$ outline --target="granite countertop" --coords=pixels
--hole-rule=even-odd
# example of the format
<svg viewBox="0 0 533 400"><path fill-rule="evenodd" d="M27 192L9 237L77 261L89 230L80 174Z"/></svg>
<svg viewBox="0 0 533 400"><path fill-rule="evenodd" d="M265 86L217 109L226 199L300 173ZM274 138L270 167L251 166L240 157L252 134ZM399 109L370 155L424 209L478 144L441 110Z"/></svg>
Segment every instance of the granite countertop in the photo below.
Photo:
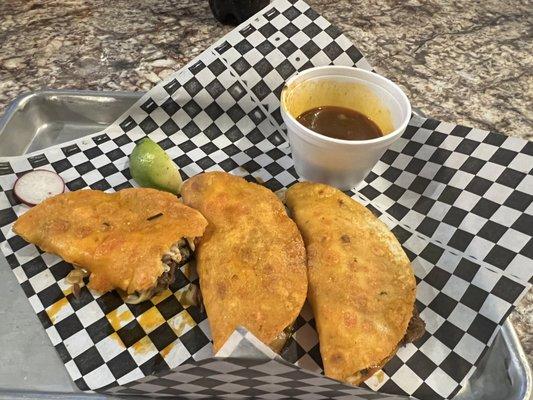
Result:
<svg viewBox="0 0 533 400"><path fill-rule="evenodd" d="M331 21L339 26L367 57L377 71L402 85L414 105L432 117L533 140L533 114L531 32L530 21L533 13L528 0L492 0L469 2L458 0L393 1L381 0L309 0L310 4ZM19 94L44 88L56 88L145 91L200 53L214 41L232 28L216 23L205 0L140 0L133 3L128 0L107 1L103 0L5 0L0 3L0 112ZM529 359L533 362L533 291L529 292L511 316Z"/></svg>

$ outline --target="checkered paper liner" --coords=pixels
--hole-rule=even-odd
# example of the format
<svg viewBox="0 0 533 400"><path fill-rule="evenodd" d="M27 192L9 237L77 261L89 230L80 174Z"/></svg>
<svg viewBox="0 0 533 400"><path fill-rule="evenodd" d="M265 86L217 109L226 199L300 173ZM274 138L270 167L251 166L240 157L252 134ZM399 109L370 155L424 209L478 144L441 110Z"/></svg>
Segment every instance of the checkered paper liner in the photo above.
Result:
<svg viewBox="0 0 533 400"><path fill-rule="evenodd" d="M79 299L75 299L64 279L72 267L58 257L44 253L11 232L12 222L27 209L15 200L12 189L17 176L36 167L55 171L63 177L69 190L89 188L112 191L136 185L128 170L127 159L137 140L147 135L160 144L179 166L185 178L207 170L223 170L260 182L276 192L297 181L279 110L279 95L284 81L294 73L313 66L331 64L371 68L356 48L334 27L302 1L279 0L223 38L196 59L151 90L114 124L96 135L21 157L3 159L0 163L0 248L75 383L83 390L104 390L173 368L197 367L206 374L186 382L196 386L195 396L209 395L231 381L232 377L213 378L211 370L202 368L211 360L210 334L206 314L182 301L190 285L198 283L195 274L183 267L170 291L137 305L126 305L116 293L97 294L83 288ZM364 182L351 195L371 209L396 235L411 260L418 281L417 304L428 331L416 344L407 344L366 386L374 390L424 399L451 398L471 375L509 313L529 288L533 278L533 176L533 144L523 140L429 119L413 116L403 136L387 151ZM306 306L296 321L296 331L282 357L312 373L323 372L312 313ZM321 398L319 384L316 392L301 389L286 396L293 398ZM267 389L256 398L272 398L285 392ZM264 380L277 375L261 368ZM383 398L381 394L372 393L365 398ZM150 378L153 385L158 374Z"/></svg>
<svg viewBox="0 0 533 400"><path fill-rule="evenodd" d="M152 398L221 398L236 399L265 398L273 400L280 399L335 399L376 400L400 400L406 397L383 394L378 394L362 388L350 387L316 373L306 371L283 359L244 328L239 327L230 337L214 358L207 359L191 364L183 364L173 369L125 385L112 388L107 393L119 396L144 396L149 393Z"/></svg>

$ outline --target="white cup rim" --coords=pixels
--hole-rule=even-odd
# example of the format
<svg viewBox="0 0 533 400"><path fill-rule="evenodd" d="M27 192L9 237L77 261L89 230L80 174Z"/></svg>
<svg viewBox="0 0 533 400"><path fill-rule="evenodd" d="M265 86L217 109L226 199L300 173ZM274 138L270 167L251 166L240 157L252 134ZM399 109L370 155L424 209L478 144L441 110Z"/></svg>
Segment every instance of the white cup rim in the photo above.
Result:
<svg viewBox="0 0 533 400"><path fill-rule="evenodd" d="M370 145L374 145L387 142L396 139L396 137L402 134L410 120L412 111L410 102L404 92L397 84L386 78L376 73L355 67L343 66L336 66L328 65L309 68L301 72L297 73L288 79L282 91L280 104L282 112L288 117L291 122L297 125L299 129L307 134L311 137L324 142L353 146ZM403 120L395 130L378 138L362 140L350 140L333 138L316 132L308 128L302 124L292 115L288 111L285 104L284 97L285 92L295 80L299 79L318 70L327 70L330 72L339 72L336 74L325 74L322 76L315 76L312 78L317 78L337 75L338 76L354 77L348 74L343 74L342 72L357 70L358 74L364 75L360 79L364 80L364 76L371 76L382 83L384 89L391 88L398 93L399 97L407 109Z"/></svg>

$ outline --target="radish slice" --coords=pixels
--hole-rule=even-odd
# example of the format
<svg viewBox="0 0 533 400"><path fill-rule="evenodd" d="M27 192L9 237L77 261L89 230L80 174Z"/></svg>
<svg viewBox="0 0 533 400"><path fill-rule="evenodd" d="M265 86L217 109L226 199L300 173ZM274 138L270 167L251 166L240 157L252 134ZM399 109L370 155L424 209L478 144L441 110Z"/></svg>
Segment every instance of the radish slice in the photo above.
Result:
<svg viewBox="0 0 533 400"><path fill-rule="evenodd" d="M45 170L33 170L18 178L13 188L15 196L22 202L30 206L37 205L46 199L64 192L65 188L65 184L62 178L57 174L53 172Z"/></svg>

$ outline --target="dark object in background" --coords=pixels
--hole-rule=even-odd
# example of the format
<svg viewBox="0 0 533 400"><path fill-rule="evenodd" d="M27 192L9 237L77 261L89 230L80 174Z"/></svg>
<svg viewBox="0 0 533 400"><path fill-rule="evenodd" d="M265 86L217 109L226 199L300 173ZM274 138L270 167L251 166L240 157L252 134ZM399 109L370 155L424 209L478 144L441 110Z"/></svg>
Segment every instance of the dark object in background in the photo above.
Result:
<svg viewBox="0 0 533 400"><path fill-rule="evenodd" d="M235 26L244 21L268 5L270 1L268 0L209 0L210 7L215 18L221 23Z"/></svg>

